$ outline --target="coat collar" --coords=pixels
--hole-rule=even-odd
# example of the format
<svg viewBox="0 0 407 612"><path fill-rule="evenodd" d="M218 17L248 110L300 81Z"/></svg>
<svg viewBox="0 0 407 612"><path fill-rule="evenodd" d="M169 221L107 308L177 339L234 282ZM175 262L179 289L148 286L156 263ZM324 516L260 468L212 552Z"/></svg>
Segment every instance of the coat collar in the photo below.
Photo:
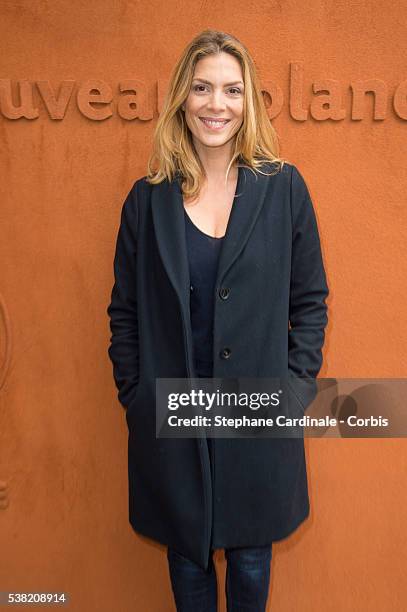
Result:
<svg viewBox="0 0 407 612"><path fill-rule="evenodd" d="M190 285L188 260L185 230L184 208L181 187L181 178L176 178L172 181L164 181L152 188L151 203L154 228L161 258L166 271L182 306L184 315L189 316ZM238 169L238 178L235 195L224 240L222 244L219 259L216 283L216 288L223 280L224 276L244 248L264 202L268 182L267 177L240 165Z"/></svg>

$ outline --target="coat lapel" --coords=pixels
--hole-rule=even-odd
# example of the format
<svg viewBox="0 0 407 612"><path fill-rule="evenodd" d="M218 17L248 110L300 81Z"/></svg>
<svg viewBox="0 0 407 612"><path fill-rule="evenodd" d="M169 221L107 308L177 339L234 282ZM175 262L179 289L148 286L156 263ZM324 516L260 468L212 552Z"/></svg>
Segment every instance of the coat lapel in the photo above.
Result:
<svg viewBox="0 0 407 612"><path fill-rule="evenodd" d="M190 297L190 281L185 229L184 208L181 187L181 179L175 178L172 182L166 181L154 186L152 190L152 212L154 228L159 251L163 264L181 304L185 320L190 321L189 301ZM230 215L225 237L223 241L219 258L216 287L223 278L245 246L264 202L269 177L255 173L246 167L238 167L238 178L234 201Z"/></svg>

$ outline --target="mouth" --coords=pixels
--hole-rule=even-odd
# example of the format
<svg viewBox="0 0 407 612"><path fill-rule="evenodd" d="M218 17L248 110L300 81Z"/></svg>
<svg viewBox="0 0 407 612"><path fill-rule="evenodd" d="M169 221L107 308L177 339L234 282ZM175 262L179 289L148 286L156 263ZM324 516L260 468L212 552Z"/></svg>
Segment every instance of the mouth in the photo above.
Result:
<svg viewBox="0 0 407 612"><path fill-rule="evenodd" d="M213 119L202 117L198 117L201 121L205 126L205 127L211 131L221 131L230 121L230 119Z"/></svg>

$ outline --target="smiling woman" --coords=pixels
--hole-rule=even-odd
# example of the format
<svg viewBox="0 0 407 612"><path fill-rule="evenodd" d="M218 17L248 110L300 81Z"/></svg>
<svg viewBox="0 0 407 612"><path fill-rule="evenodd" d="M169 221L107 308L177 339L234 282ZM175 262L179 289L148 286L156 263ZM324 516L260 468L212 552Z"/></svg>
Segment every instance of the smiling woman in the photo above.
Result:
<svg viewBox="0 0 407 612"><path fill-rule="evenodd" d="M227 609L264 612L268 596L272 542L288 536L309 516L309 503L303 438L285 438L161 437L156 435L156 379L210 378L235 381L240 378L288 378L297 387L296 377L315 378L321 368L328 293L315 214L306 183L297 168L278 157L277 137L267 115L253 60L244 45L230 34L211 30L202 32L187 46L175 67L155 132L148 175L137 180L124 202L114 261L115 279L109 311L112 334L109 353L129 429L129 517L134 530L165 545L176 608L185 612L215 612L217 608L217 578L212 556L215 549L224 549L227 561L226 582ZM308 405L302 385L298 385L296 414L302 414Z"/></svg>

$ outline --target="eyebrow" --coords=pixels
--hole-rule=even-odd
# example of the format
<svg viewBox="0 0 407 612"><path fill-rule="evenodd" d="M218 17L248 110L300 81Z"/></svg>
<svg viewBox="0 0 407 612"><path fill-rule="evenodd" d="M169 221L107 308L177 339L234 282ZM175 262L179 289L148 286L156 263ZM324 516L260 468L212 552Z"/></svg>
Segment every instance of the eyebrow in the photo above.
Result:
<svg viewBox="0 0 407 612"><path fill-rule="evenodd" d="M195 81L199 81L210 85L213 84L209 81L205 79L197 77L196 77L192 80ZM226 83L225 86L230 86L239 84L243 85L245 84L241 81L234 81L236 82Z"/></svg>

